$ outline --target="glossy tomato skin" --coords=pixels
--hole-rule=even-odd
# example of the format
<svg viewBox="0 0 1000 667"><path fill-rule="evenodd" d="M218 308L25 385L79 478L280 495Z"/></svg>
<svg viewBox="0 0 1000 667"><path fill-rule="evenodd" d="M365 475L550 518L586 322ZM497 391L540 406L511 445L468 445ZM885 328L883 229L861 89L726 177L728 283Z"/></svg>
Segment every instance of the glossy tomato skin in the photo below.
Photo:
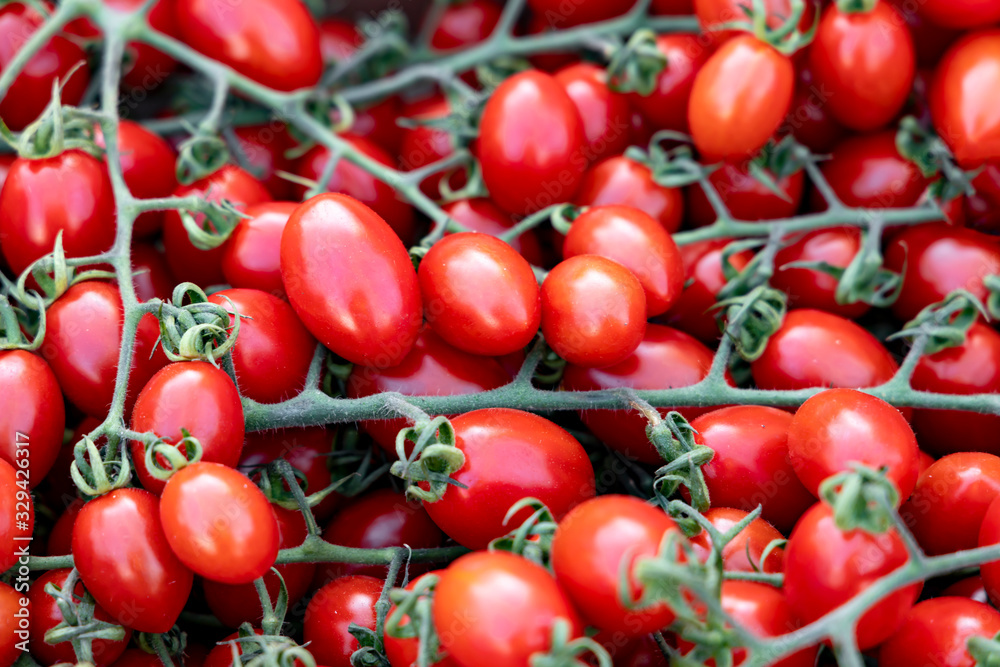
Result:
<svg viewBox="0 0 1000 667"><path fill-rule="evenodd" d="M766 549L771 542L784 539L783 535L769 523L758 517L748 525L731 541L722 549L722 564L725 571L781 573L783 566L783 550L780 546L772 550L765 561L762 557ZM748 512L738 509L716 505L704 513L705 518L721 533L725 534L737 524L748 516ZM712 549L712 542L707 532L703 531L690 539L695 551L703 561L708 559Z"/></svg>
<svg viewBox="0 0 1000 667"><path fill-rule="evenodd" d="M245 212L249 217L240 221L223 247L222 270L227 282L235 288L250 288L264 291L274 296L287 299L280 274L280 239L288 218L299 204L292 202L269 202L248 207Z"/></svg>
<svg viewBox="0 0 1000 667"><path fill-rule="evenodd" d="M240 633L236 632L227 636L211 649L207 654L201 667L232 667L233 663L232 651L234 645L238 655L243 655L243 642L233 641L239 637ZM253 628L253 633L257 635L262 635L263 631L258 628ZM185 665L189 664L186 659Z"/></svg>
<svg viewBox="0 0 1000 667"><path fill-rule="evenodd" d="M442 206L443 210L452 218L470 231L498 236L509 230L516 223L517 218L502 211L490 200L485 198L475 198L473 199L461 199ZM541 266L546 262L538 236L535 230L530 230L509 241L509 245L521 254L529 263ZM451 233L446 232L446 237Z"/></svg>
<svg viewBox="0 0 1000 667"><path fill-rule="evenodd" d="M747 21L746 9L752 8L752 3L748 0L695 0L693 6L704 35L701 40L709 46L717 46L744 33L738 30L719 30L720 24L742 21ZM791 14L791 2L787 0L766 0L764 4L767 25L772 28L780 27ZM804 33L812 24L813 2L807 2L799 27Z"/></svg>
<svg viewBox="0 0 1000 667"><path fill-rule="evenodd" d="M532 654L549 651L554 621L561 618L569 623L569 637L580 636L584 628L570 600L549 573L542 567L508 552L480 552L466 555L451 564L442 574L436 588L433 613L435 627L449 630L440 634L441 646L463 667L485 664L501 667L518 667L527 665Z"/></svg>
<svg viewBox="0 0 1000 667"><path fill-rule="evenodd" d="M923 18L937 27L965 29L988 26L1000 20L1000 7L995 4L970 1L948 3L941 0L930 0L920 5L918 10Z"/></svg>
<svg viewBox="0 0 1000 667"><path fill-rule="evenodd" d="M77 517L83 505L83 501L78 498L70 502L63 513L59 517L53 526L46 545L46 555L51 556L71 554L72 531Z"/></svg>
<svg viewBox="0 0 1000 667"><path fill-rule="evenodd" d="M54 598L45 591L45 586L50 583L62 589L71 570L67 569L57 569L46 572L32 583L29 593L32 615L30 650L33 657L47 664L74 663L77 659L71 642L61 642L57 644L50 644L43 639L46 632L62 622L64 618ZM132 629L126 626L123 640L115 641L98 639L93 641L92 649L95 667L106 667L114 663L125 650L132 635ZM119 621L98 605L94 610L94 619L117 624ZM78 579L73 594L82 598L84 591L84 585Z"/></svg>
<svg viewBox="0 0 1000 667"><path fill-rule="evenodd" d="M64 104L77 105L83 97L89 82L89 73L86 65L78 69L66 81L68 73L81 61L86 61L86 54L79 46L62 36L56 35L30 59L8 89L0 104L0 115L10 130L21 131L42 113L51 99L53 83L57 80L66 82L62 87L61 98ZM5 69L44 20L30 5L17 2L5 5L0 13L0 69Z"/></svg>
<svg viewBox="0 0 1000 667"><path fill-rule="evenodd" d="M578 255L565 260L550 271L541 287L541 322L543 335L554 351L569 362L586 367L603 367L618 363L633 353L641 341L646 329L646 299L642 285L632 272L617 262L597 255Z"/></svg>
<svg viewBox="0 0 1000 667"><path fill-rule="evenodd" d="M222 370L205 361L171 362L148 381L137 398L131 421L132 429L139 432L152 432L167 442L176 443L183 437L182 429L198 439L203 448L202 461L219 463L231 467L238 463L244 436L244 424L242 406L237 390L229 376ZM158 494L164 489L164 482L152 476L145 466L145 447L140 441L132 441L130 450L137 475L145 488Z"/></svg>
<svg viewBox="0 0 1000 667"><path fill-rule="evenodd" d="M363 575L353 575L336 579L317 591L309 603L304 619L304 640L309 643L309 650L318 662L329 667L351 667L350 655L359 647L358 641L347 631L351 623L374 630L376 623L375 607L384 583L376 578Z"/></svg>
<svg viewBox="0 0 1000 667"><path fill-rule="evenodd" d="M656 47L667 59L667 64L657 77L656 87L650 95L646 96L635 93L629 94L629 102L642 113L654 129L687 132L688 128L687 108L695 76L711 53L711 49L702 42L700 36L690 33L661 34L656 37Z"/></svg>
<svg viewBox="0 0 1000 667"><path fill-rule="evenodd" d="M691 425L701 436L704 444L716 453L702 469L713 505L751 511L758 505L762 506L762 517L786 535L801 515L816 501L796 475L789 459L787 438L792 415L783 410L762 406L731 406L708 412L692 420Z"/></svg>
<svg viewBox="0 0 1000 667"><path fill-rule="evenodd" d="M968 651L967 642L972 637L981 637L991 639L1000 631L1000 612L984 603L958 597L941 597L920 602L911 609L902 625L879 649L879 664L888 667L907 667L913 665L933 663L955 667L975 667L977 662Z"/></svg>
<svg viewBox="0 0 1000 667"><path fill-rule="evenodd" d="M193 573L175 556L168 543L161 525L156 495L140 489L126 488L113 491L86 504L80 512L73 529L72 550L75 565L84 584L98 603L117 620L140 632L166 632L174 625L188 598L193 582Z"/></svg>
<svg viewBox="0 0 1000 667"><path fill-rule="evenodd" d="M232 350L233 365L242 395L262 403L275 403L295 396L304 389L306 376L317 346L315 338L308 332L288 303L263 291L250 289L227 289L209 296L209 301L222 306L229 312L238 312L241 317L240 328L236 343Z"/></svg>
<svg viewBox="0 0 1000 667"><path fill-rule="evenodd" d="M168 543L178 558L199 575L211 580L229 584L247 584L268 572L277 556L279 541L278 523L265 496L246 476L230 467L216 463L197 462L173 473L163 490L160 503L160 517Z"/></svg>
<svg viewBox="0 0 1000 667"><path fill-rule="evenodd" d="M554 77L563 87L577 109L583 124L587 160L591 162L622 153L629 146L630 120L631 109L626 95L610 90L607 73L602 67L586 63L579 63L560 69Z"/></svg>
<svg viewBox="0 0 1000 667"><path fill-rule="evenodd" d="M995 499L986 510L980 529L978 541L978 546L981 547L1000 543L1000 503ZM1000 599L1000 561L993 561L980 566L980 572L983 585L992 603L996 605Z"/></svg>
<svg viewBox="0 0 1000 667"><path fill-rule="evenodd" d="M181 0L175 9L182 39L198 51L235 69L260 84L282 91L290 91L315 85L322 74L322 63L319 30L306 5L296 0L254 0L235 8L219 0Z"/></svg>
<svg viewBox="0 0 1000 667"><path fill-rule="evenodd" d="M431 37L431 45L435 50L447 51L476 44L486 39L492 32L500 18L501 6L492 0L470 0L470 1L449 5L442 15Z"/></svg>
<svg viewBox="0 0 1000 667"><path fill-rule="evenodd" d="M710 173L707 179L714 187L733 218L746 221L769 220L794 216L802 200L805 179L803 170L779 178L771 174L778 188L785 194L785 198L780 197L747 172L745 167L726 163ZM689 187L687 191L688 217L695 226L703 226L713 223L718 217L701 187L696 184Z"/></svg>
<svg viewBox="0 0 1000 667"><path fill-rule="evenodd" d="M295 145L293 140L284 124L274 122L270 124L239 127L233 130L237 148L248 163L249 170L267 189L276 201L292 198L293 184L276 173L280 171L292 172L293 161L285 153Z"/></svg>
<svg viewBox="0 0 1000 667"><path fill-rule="evenodd" d="M19 460L27 460L28 469L17 476L35 486L41 482L52 467L61 447L65 425L65 410L58 382L50 367L38 356L23 350L0 351L0 395L5 396L6 408L0 412L0 459L20 469ZM25 452L19 457L18 450Z"/></svg>
<svg viewBox="0 0 1000 667"><path fill-rule="evenodd" d="M224 283L225 277L221 268L224 246L208 250L199 250L191 242L179 214L175 211L167 211L164 217L163 230L163 241L170 269L178 280L193 282L203 287ZM178 197L193 196L203 197L209 202L218 202L224 199L231 201L240 209L271 200L270 192L250 174L237 166L226 165L214 173L190 185L180 186L173 194ZM194 219L200 224L204 217L198 214Z"/></svg>
<svg viewBox="0 0 1000 667"><path fill-rule="evenodd" d="M831 508L822 503L818 503L806 512L793 531L785 548L784 591L794 615L804 623L810 623L862 592L880 578L904 565L909 560L904 543L895 530L876 535L859 530L841 531L835 524ZM862 650L874 647L889 637L900 627L919 594L921 583L914 583L890 593L861 616L856 627L858 646Z"/></svg>
<svg viewBox="0 0 1000 667"><path fill-rule="evenodd" d="M0 663L12 665L24 652L16 645L24 639L16 634L19 630L23 631L25 627L20 627L21 621L27 626L31 613L30 598L18 592L11 586L5 583L0 583Z"/></svg>
<svg viewBox="0 0 1000 667"><path fill-rule="evenodd" d="M11 167L0 195L0 245L7 263L14 273L19 274L33 262L53 250L57 234L61 231L66 257L79 257L97 254L111 248L115 232L115 206L111 183L104 165L85 152L73 149L48 158L35 159L19 158ZM55 192L61 193L59 197L49 196Z"/></svg>
<svg viewBox="0 0 1000 667"><path fill-rule="evenodd" d="M573 200L575 204L582 206L621 205L636 208L657 219L670 234L680 229L684 208L683 197L680 190L657 185L648 167L623 156L615 156L594 165L585 173Z"/></svg>
<svg viewBox="0 0 1000 667"><path fill-rule="evenodd" d="M637 209L624 206L595 206L576 218L563 243L563 257L568 258L588 254L597 255L616 261L628 269L638 278L646 297L646 314L651 316L663 313L675 302L683 289L684 269L679 249L667 231L652 217Z"/></svg>
<svg viewBox="0 0 1000 667"><path fill-rule="evenodd" d="M625 387L636 389L661 389L692 385L703 379L708 372L713 356L711 350L687 334L666 326L650 324L642 341L631 356L613 366L597 369L568 364L563 377L562 389L579 391ZM631 457L647 463L661 463L662 459L648 440L646 433L647 420L635 411L588 410L580 413L580 417L592 432L607 445ZM701 413L698 409L680 408L689 419ZM660 412L665 415L669 410L664 409Z"/></svg>
<svg viewBox="0 0 1000 667"><path fill-rule="evenodd" d="M541 309L538 283L529 263L508 244L487 234L477 233L461 233L450 235L435 243L420 262L418 274L425 316L433 330L450 344L464 351L485 356L501 356L523 348L530 343L538 329L541 319Z"/></svg>
<svg viewBox="0 0 1000 667"><path fill-rule="evenodd" d="M821 483L830 476L850 470L854 461L876 470L886 468L886 475L899 492L899 503L909 497L916 483L918 464L918 446L913 432L904 416L888 402L850 388L832 388L817 394L806 400L796 411L788 431L788 449L792 465L799 478L808 490L818 497Z"/></svg>
<svg viewBox="0 0 1000 667"><path fill-rule="evenodd" d="M116 285L95 281L86 281L72 286L50 306L47 312L47 333L42 349L67 398L87 414L99 418L105 417L112 402L118 365L124 312L120 293ZM154 314L146 314L140 321L136 336L125 406L125 417L129 416L139 391L151 377L168 362L158 345L159 323Z"/></svg>
<svg viewBox="0 0 1000 667"><path fill-rule="evenodd" d="M631 610L623 606L618 593L622 567L633 567L639 559L656 556L665 534L679 528L662 510L633 497L617 495L605 495L585 501L569 512L560 522L552 543L552 565L557 580L589 624L616 637L636 638L667 626L674 620L674 612L664 603L638 610ZM630 576L629 583L632 599L638 599L642 592L642 585ZM627 557L628 565L622 565Z"/></svg>
<svg viewBox="0 0 1000 667"><path fill-rule="evenodd" d="M402 169L409 171L431 164L452 154L454 150L452 138L447 131L425 125L404 129L399 158ZM451 113L451 106L445 98L437 96L411 103L404 112L405 117L421 121L444 118ZM448 172L442 172L425 178L421 183L421 189L429 198L441 199L441 183L446 177ZM455 189L465 185L465 178L456 174L447 180Z"/></svg>
<svg viewBox="0 0 1000 667"><path fill-rule="evenodd" d="M828 7L824 12L809 50L810 65L816 84L829 91L827 105L834 118L842 124L855 131L871 131L884 126L896 116L906 100L911 88L916 67L914 43L902 13L889 3L880 3L868 12L843 12L835 6Z"/></svg>
<svg viewBox="0 0 1000 667"><path fill-rule="evenodd" d="M796 389L820 386L858 388L875 386L889 380L895 373L898 367L891 355L874 336L852 321L826 312L810 309L801 309L788 312L781 328L771 337L763 354L751 364L752 373L758 387L762 389Z"/></svg>
<svg viewBox="0 0 1000 667"><path fill-rule="evenodd" d="M794 242L779 250L775 258L776 271L771 281L772 286L785 292L789 297L789 308L811 308L833 313L849 319L856 319L868 311L870 306L862 301L849 304L839 304L835 297L838 280L832 276L814 269L790 267L791 263L804 261L825 262L833 266L846 268L861 248L861 234L857 227L841 227L817 230L806 234Z"/></svg>
<svg viewBox="0 0 1000 667"><path fill-rule="evenodd" d="M0 459L0 535L0 565L5 571L17 563L28 542L25 538L31 538L34 526L34 504L27 488L27 481L21 465L12 465Z"/></svg>
<svg viewBox="0 0 1000 667"><path fill-rule="evenodd" d="M1000 155L1000 120L994 112L995 106L986 91L996 88L1000 63L1000 30L990 29L966 34L947 51L937 67L929 93L930 110L936 131L951 149L959 165L965 168L974 168Z"/></svg>
<svg viewBox="0 0 1000 667"><path fill-rule="evenodd" d="M440 501L424 506L432 520L451 538L470 549L484 549L491 540L517 528L532 512L526 508L519 512L504 526L504 518L511 506L524 497L534 497L546 504L557 520L578 504L595 494L595 481L593 468L582 446L566 431L547 419L515 409L482 409L464 414L451 420L456 436L456 445L466 456L465 464L451 478L469 487L450 486ZM469 516L476 516L476 522L467 521Z"/></svg>
<svg viewBox="0 0 1000 667"><path fill-rule="evenodd" d="M411 349L421 324L422 314L417 276L406 249L386 222L364 204L349 196L329 193L312 198L297 208L290 218L282 235L281 250L282 279L294 309L307 328L321 342L337 354L354 363L385 368L399 363Z"/></svg>
<svg viewBox="0 0 1000 667"><path fill-rule="evenodd" d="M321 53L325 64L337 63L350 57L364 41L364 37L353 22L334 17L322 19L319 24Z"/></svg>
<svg viewBox="0 0 1000 667"><path fill-rule="evenodd" d="M556 79L537 70L529 70L510 77L498 86L483 109L478 147L483 178L493 200L501 209L513 214L525 214L537 211L553 203L568 200L577 189L588 160L582 149L586 138L583 123L573 101ZM522 113L528 104L535 111L531 114Z"/></svg>
<svg viewBox="0 0 1000 667"><path fill-rule="evenodd" d="M474 393L496 388L508 383L510 376L497 360L481 357L460 351L446 343L429 328L425 328L418 337L412 349L399 364L387 368L355 366L347 382L348 397L356 398L386 391L395 391L407 395L456 395ZM397 433L409 423L404 419L361 421L361 426L390 456L396 456L395 441Z"/></svg>
<svg viewBox="0 0 1000 667"><path fill-rule="evenodd" d="M942 591L941 597L962 597L985 603L989 603L989 598L984 587L982 579L979 575L975 575L959 580Z"/></svg>
<svg viewBox="0 0 1000 667"><path fill-rule="evenodd" d="M845 205L853 207L880 208L897 208L915 205L926 188L927 180L913 163L900 155L896 147L894 130L875 134L851 137L838 144L833 150L831 159L823 163L821 171L834 192ZM818 192L814 192L812 204L817 211L825 206Z"/></svg>
<svg viewBox="0 0 1000 667"><path fill-rule="evenodd" d="M138 302L145 302L157 297L165 301L171 298L175 281L166 262L165 254L149 243L140 242L133 244L131 255L133 275L132 280Z"/></svg>
<svg viewBox="0 0 1000 667"><path fill-rule="evenodd" d="M794 90L795 72L790 59L751 35L741 35L728 40L707 60L695 77L688 106L688 121L693 141L701 156L708 160L739 160L752 156L769 140L781 124L789 108Z"/></svg>

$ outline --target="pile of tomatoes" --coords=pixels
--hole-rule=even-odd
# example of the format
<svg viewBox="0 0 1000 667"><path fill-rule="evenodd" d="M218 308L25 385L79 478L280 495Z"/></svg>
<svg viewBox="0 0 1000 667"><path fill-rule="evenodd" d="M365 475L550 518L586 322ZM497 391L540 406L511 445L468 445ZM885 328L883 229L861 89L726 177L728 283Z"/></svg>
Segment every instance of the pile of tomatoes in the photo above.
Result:
<svg viewBox="0 0 1000 667"><path fill-rule="evenodd" d="M855 665L966 667L997 663L1000 631L1000 339L992 320L1000 315L1000 0L657 0L621 4L604 0L463 0L433 3L381 12L350 6L334 18L299 0L67 0L57 5L32 0L0 6L0 134L12 150L0 158L0 667L448 666Z"/></svg>

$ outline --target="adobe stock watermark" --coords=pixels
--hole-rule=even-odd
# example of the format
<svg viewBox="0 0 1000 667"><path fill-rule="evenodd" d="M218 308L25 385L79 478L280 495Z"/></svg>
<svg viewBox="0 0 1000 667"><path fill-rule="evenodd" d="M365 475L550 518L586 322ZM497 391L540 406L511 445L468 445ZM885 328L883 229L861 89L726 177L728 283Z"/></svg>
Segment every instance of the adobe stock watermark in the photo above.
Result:
<svg viewBox="0 0 1000 667"><path fill-rule="evenodd" d="M15 431L15 468L16 478L14 498L15 502L15 552L17 562L12 583L15 592L20 594L17 600L17 608L13 616L15 625L13 634L18 640L15 645L18 650L27 653L31 622L28 593L30 589L29 548L32 540L31 529L32 507L31 503L29 462L30 458L30 437L27 433Z"/></svg>

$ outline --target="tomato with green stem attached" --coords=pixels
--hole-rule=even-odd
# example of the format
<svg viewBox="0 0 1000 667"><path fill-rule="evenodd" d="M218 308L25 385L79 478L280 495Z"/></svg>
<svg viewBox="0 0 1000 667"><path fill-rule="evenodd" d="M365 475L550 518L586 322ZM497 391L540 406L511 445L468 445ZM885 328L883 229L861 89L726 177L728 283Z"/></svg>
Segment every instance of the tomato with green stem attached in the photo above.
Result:
<svg viewBox="0 0 1000 667"><path fill-rule="evenodd" d="M767 175L772 178L781 195L771 189L754 176L747 167L726 163L708 174L708 182L716 191L733 219L747 221L768 220L792 217L798 210L803 197L805 178L803 169L779 177L768 171ZM715 222L718 216L700 184L693 184L687 188L687 203L688 217L695 226L704 226Z"/></svg>
<svg viewBox="0 0 1000 667"><path fill-rule="evenodd" d="M1000 612L987 604L958 597L939 597L920 602L909 611L901 627L883 643L878 653L878 665L886 667L908 667L921 664L939 664L951 667L975 667L978 662L968 651L968 641L975 636L991 641L1000 631Z"/></svg>
<svg viewBox="0 0 1000 667"><path fill-rule="evenodd" d="M855 227L832 227L806 233L790 244L779 250L775 257L775 273L771 281L772 286L785 292L789 296L788 305L793 308L810 308L830 312L849 319L855 319L866 313L871 306L863 301L840 304L836 298L838 278L816 269L788 266L796 262L825 262L835 267L846 268L861 249L861 231Z"/></svg>
<svg viewBox="0 0 1000 667"><path fill-rule="evenodd" d="M563 87L576 107L583 122L584 141L588 162L592 162L622 153L629 146L630 122L630 109L627 97L610 89L608 84L607 73L603 68L587 63L577 63L556 71L555 78Z"/></svg>
<svg viewBox="0 0 1000 667"><path fill-rule="evenodd" d="M582 206L620 205L633 207L646 213L658 221L670 233L678 231L681 225L684 209L683 195L679 189L662 186L656 183L648 167L624 156L615 156L593 166L585 172L578 190L573 198L573 203Z"/></svg>
<svg viewBox="0 0 1000 667"><path fill-rule="evenodd" d="M330 667L352 667L351 656L359 647L358 640L348 631L351 623L373 630L376 626L375 605L381 593L384 582L374 577L363 575L352 575L338 578L319 589L312 598L305 612L303 633L311 654L316 658L317 662Z"/></svg>
<svg viewBox="0 0 1000 667"><path fill-rule="evenodd" d="M281 277L280 264L280 245L282 233L289 218L298 205L294 202L268 202L248 207L245 212L248 217L240 221L223 247L222 270L227 282L235 288L248 288L261 290L277 297L287 299Z"/></svg>
<svg viewBox="0 0 1000 667"><path fill-rule="evenodd" d="M654 130L671 130L679 132L688 132L687 108L695 76L711 54L711 49L701 42L702 36L689 33L662 34L656 37L656 47L666 59L666 66L657 76L656 87L649 96L631 92L628 97L631 104L647 119Z"/></svg>
<svg viewBox="0 0 1000 667"><path fill-rule="evenodd" d="M783 540L784 536L768 522L759 517L751 522L720 550L723 569L730 572L750 572L781 573L783 568L783 548L779 546L772 549L764 559L764 553L770 544L777 540ZM737 524L748 516L748 512L738 509L720 506L717 500L713 499L713 506L702 515L721 533L725 534ZM713 548L712 541L707 531L703 531L690 539L695 551L701 559L706 561Z"/></svg>

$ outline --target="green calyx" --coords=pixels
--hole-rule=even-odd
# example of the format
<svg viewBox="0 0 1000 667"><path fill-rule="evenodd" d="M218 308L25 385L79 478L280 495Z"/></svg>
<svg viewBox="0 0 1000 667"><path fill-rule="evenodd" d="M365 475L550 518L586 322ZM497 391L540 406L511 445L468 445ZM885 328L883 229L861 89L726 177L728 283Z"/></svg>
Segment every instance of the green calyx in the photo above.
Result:
<svg viewBox="0 0 1000 667"><path fill-rule="evenodd" d="M144 464L147 472L153 477L162 481L166 481L175 473L185 467L201 460L203 453L203 448L199 440L191 435L186 429L182 429L182 438L176 443L169 443L160 438L156 438L147 444L145 448Z"/></svg>
<svg viewBox="0 0 1000 667"><path fill-rule="evenodd" d="M62 617L62 621L45 632L44 638L47 644L70 642L79 661L94 662L92 644L93 640L122 641L126 635L123 627L95 618L96 603L90 593L85 591L82 597L75 596L74 591L78 581L78 573L74 568L69 574L61 587L51 583L46 584L44 591L54 599Z"/></svg>
<svg viewBox="0 0 1000 667"><path fill-rule="evenodd" d="M10 300L4 295L0 293L0 351L18 349L29 351L37 350L41 345L44 339L46 322L44 301L37 293L33 293L35 302L33 308L19 308L11 304ZM35 331L34 336L29 339L25 336L25 331Z"/></svg>
<svg viewBox="0 0 1000 667"><path fill-rule="evenodd" d="M896 136L896 146L899 153L918 167L926 178L939 177L930 185L930 193L936 201L946 202L962 194L971 195L975 192L972 181L978 172L966 172L956 165L953 155L947 145L936 133L933 128L922 124L913 116L906 116L900 121Z"/></svg>
<svg viewBox="0 0 1000 667"><path fill-rule="evenodd" d="M813 23L805 33L800 30L799 25L808 6L804 0L791 0L789 17L777 17L784 19L779 26L772 28L769 24L769 14L764 0L753 0L750 7L740 6L748 18L744 20L727 22L712 27L713 30L738 30L750 32L761 41L770 45L777 51L787 56L792 54L808 45L812 40L818 25L820 12L816 11Z"/></svg>
<svg viewBox="0 0 1000 667"><path fill-rule="evenodd" d="M86 435L74 445L74 459L70 469L71 479L84 496L95 497L128 485L131 477L131 467L126 448L114 439L108 444L99 448L90 435Z"/></svg>
<svg viewBox="0 0 1000 667"><path fill-rule="evenodd" d="M694 507L700 511L706 511L710 505L709 494L701 467L713 458L714 452L711 448L696 442L694 430L683 416L675 411L669 412L664 418L660 418L658 411L650 407L650 411L644 411L649 422L647 426L647 436L666 464L656 470L653 483L654 491L658 498L667 499L673 496L683 485L690 493Z"/></svg>
<svg viewBox="0 0 1000 667"><path fill-rule="evenodd" d="M391 591L390 598L396 607L385 619L385 635L393 637L407 639L418 639L418 657L416 663L417 667L429 667L438 663L445 657L441 650L439 639L432 619L433 598L434 590L439 579L437 575L429 574L421 577L411 590L396 588Z"/></svg>
<svg viewBox="0 0 1000 667"><path fill-rule="evenodd" d="M11 295L20 303L25 305L35 303L39 295L35 289L28 287L28 279L32 278L41 292L41 300L47 307L53 303L73 285L89 280L109 280L115 278L115 274L104 270L85 268L87 263L96 263L84 258L67 258L63 247L62 230L57 233L52 252L45 255L36 260L18 276L16 283L10 289Z"/></svg>
<svg viewBox="0 0 1000 667"><path fill-rule="evenodd" d="M646 97L656 90L659 75L667 65L666 56L657 48L656 35L652 31L643 29L635 32L626 43L614 50L607 68L609 87L614 91L622 93L635 92Z"/></svg>
<svg viewBox="0 0 1000 667"><path fill-rule="evenodd" d="M941 301L927 306L903 326L902 330L888 337L890 340L900 338L916 339L922 337L924 341L923 354L932 354L945 349L962 345L965 341L968 330L981 318L989 319L987 308L970 292L960 289L952 292ZM1000 284L1000 280L995 277L988 277L983 282L996 285ZM994 299L991 293L990 299Z"/></svg>
<svg viewBox="0 0 1000 667"><path fill-rule="evenodd" d="M852 470L839 473L828 478L820 486L820 498L832 507L837 527L844 531L859 529L872 534L884 534L894 525L894 508L899 504L899 493L895 486L886 476L884 468L878 471L855 462Z"/></svg>
<svg viewBox="0 0 1000 667"><path fill-rule="evenodd" d="M165 354L172 361L205 360L217 365L218 360L225 356L236 342L241 318L234 305L229 301L230 310L221 305L209 302L206 294L200 287L192 283L181 283L175 287L171 304L162 304L158 312L161 344Z"/></svg>
<svg viewBox="0 0 1000 667"><path fill-rule="evenodd" d="M537 653L529 658L529 667L586 667L591 664L585 658L592 657L599 667L612 667L611 658L606 649L590 637L585 637L572 638L572 628L568 620L560 618L553 621L550 650L545 654Z"/></svg>
<svg viewBox="0 0 1000 667"><path fill-rule="evenodd" d="M526 497L513 504L505 516L503 525L507 525L515 515L525 509L532 509L533 513L515 529L506 535L490 542L489 549L493 551L507 551L521 556L544 567L549 568L552 542L558 523L554 516L544 503L536 498Z"/></svg>
<svg viewBox="0 0 1000 667"><path fill-rule="evenodd" d="M654 134L645 150L637 146L630 146L625 152L625 157L648 168L654 181L659 185L670 188L679 188L705 179L714 168L701 165L694 157L690 144L691 139L688 135L668 130L661 130Z"/></svg>
<svg viewBox="0 0 1000 667"><path fill-rule="evenodd" d="M455 446L455 432L447 418L439 416L432 419L419 419L413 426L402 429L397 436L396 449L399 460L392 464L389 472L407 482L406 493L408 497L431 503L436 502L442 498L449 485L466 487L449 477L465 464L465 454ZM407 443L412 443L412 451L407 455Z"/></svg>

